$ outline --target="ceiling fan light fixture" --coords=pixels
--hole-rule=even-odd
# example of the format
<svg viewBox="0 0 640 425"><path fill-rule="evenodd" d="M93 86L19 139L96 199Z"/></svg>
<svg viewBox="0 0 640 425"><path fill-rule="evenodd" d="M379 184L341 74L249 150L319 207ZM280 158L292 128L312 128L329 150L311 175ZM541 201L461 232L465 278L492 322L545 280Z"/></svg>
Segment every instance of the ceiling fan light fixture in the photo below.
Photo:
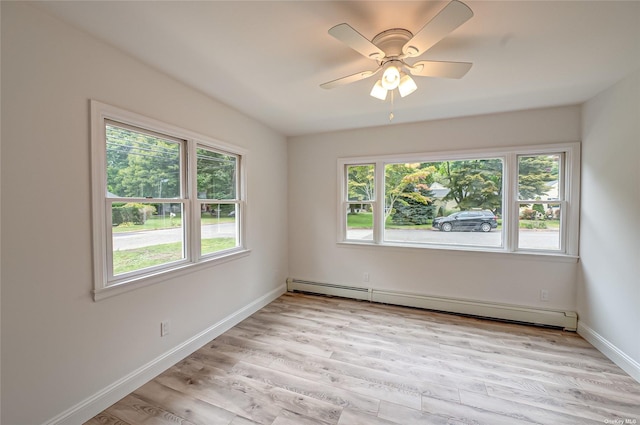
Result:
<svg viewBox="0 0 640 425"><path fill-rule="evenodd" d="M392 64L387 66L382 76L381 83L384 88L388 90L392 90L398 87L400 80L400 70L396 64Z"/></svg>
<svg viewBox="0 0 640 425"><path fill-rule="evenodd" d="M415 82L409 75L405 74L406 75L402 76L399 82L398 89L402 98L414 92L418 88Z"/></svg>
<svg viewBox="0 0 640 425"><path fill-rule="evenodd" d="M387 89L383 87L381 80L378 80L374 86L373 87L370 93L371 96L383 101L386 99L388 91Z"/></svg>

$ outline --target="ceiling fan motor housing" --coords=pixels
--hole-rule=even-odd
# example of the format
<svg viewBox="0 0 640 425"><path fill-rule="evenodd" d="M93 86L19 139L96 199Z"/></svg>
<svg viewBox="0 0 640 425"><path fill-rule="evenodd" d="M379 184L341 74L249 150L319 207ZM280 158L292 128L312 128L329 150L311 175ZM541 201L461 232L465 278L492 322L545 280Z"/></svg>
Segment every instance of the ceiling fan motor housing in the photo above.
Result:
<svg viewBox="0 0 640 425"><path fill-rule="evenodd" d="M402 48L413 36L411 32L405 29L397 28L386 30L373 37L372 43L385 52L385 58L381 59L382 64L390 59L397 58L403 55Z"/></svg>

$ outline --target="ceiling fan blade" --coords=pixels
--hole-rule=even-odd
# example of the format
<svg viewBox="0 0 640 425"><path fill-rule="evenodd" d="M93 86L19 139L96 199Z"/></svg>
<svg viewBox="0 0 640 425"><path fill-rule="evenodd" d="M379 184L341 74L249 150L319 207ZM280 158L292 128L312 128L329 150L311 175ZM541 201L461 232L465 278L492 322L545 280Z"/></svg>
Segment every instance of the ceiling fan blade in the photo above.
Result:
<svg viewBox="0 0 640 425"><path fill-rule="evenodd" d="M344 43L367 58L376 60L380 60L385 57L385 53L348 24L342 23L329 29L328 33L338 40Z"/></svg>
<svg viewBox="0 0 640 425"><path fill-rule="evenodd" d="M403 54L407 57L415 57L421 55L473 16L473 12L468 6L461 2L456 0L452 0L416 34L402 47Z"/></svg>
<svg viewBox="0 0 640 425"><path fill-rule="evenodd" d="M352 83L372 76L379 72L381 68L381 67L373 71L365 71L354 74L331 81L324 83L319 86L325 89L331 89L341 85Z"/></svg>
<svg viewBox="0 0 640 425"><path fill-rule="evenodd" d="M430 61L420 61L409 67L409 70L412 75L433 77L450 78L458 79L463 77L468 72L472 66L472 63L464 62L431 61Z"/></svg>

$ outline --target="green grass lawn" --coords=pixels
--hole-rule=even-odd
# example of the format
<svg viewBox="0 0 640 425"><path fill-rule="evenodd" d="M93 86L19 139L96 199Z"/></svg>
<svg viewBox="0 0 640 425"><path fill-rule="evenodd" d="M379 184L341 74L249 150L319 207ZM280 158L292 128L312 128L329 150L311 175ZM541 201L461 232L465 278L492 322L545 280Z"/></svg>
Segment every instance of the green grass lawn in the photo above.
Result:
<svg viewBox="0 0 640 425"><path fill-rule="evenodd" d="M179 260L182 258L182 243L178 242L175 243L163 244L134 249L117 251L113 252L113 261L114 275L116 275L157 265ZM211 253L231 248L235 246L235 238L216 238L214 239L203 239L201 250L203 254Z"/></svg>
<svg viewBox="0 0 640 425"><path fill-rule="evenodd" d="M373 213L358 213L356 214L347 214L347 224L348 228L363 228L365 229L372 228L373 224Z"/></svg>
<svg viewBox="0 0 640 425"><path fill-rule="evenodd" d="M525 229L536 229L559 230L560 225L558 220L520 220L519 227Z"/></svg>
<svg viewBox="0 0 640 425"><path fill-rule="evenodd" d="M359 228L364 229L371 229L373 226L373 213L359 213L355 214L347 214L347 224L348 228L355 229ZM392 224L391 217L387 217L385 225L385 228L390 229L426 229L431 228L431 221L424 225L400 225Z"/></svg>
<svg viewBox="0 0 640 425"><path fill-rule="evenodd" d="M161 215L155 215L147 219L145 223L141 225L133 224L122 224L112 228L113 233L120 233L140 231L157 230L178 227L182 225L180 215L176 215L175 217L170 217L167 213L164 217ZM201 216L201 224L214 224L235 222L235 218L226 216L218 218L214 217L209 213L203 213Z"/></svg>

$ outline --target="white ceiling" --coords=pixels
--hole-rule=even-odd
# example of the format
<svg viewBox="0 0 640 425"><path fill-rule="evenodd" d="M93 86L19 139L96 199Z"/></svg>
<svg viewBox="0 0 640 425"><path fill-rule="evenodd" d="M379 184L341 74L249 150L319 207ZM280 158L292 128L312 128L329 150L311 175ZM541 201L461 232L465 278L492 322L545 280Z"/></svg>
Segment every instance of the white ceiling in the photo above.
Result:
<svg viewBox="0 0 640 425"><path fill-rule="evenodd" d="M369 79L331 90L320 89L319 84L357 72L375 69L376 65L327 34L327 29L345 21L370 39L383 30L400 27L415 33L447 3L436 1L271 1L139 2L96 1L68 2L46 1L38 6L185 83L287 135L298 135L342 129L376 126L388 123L390 104L368 96L374 80ZM401 123L514 110L581 103L640 67L640 1L480 1L464 1L475 12L473 17L418 59L474 62L473 67L462 80L415 77L419 89L409 97L395 100L394 123Z"/></svg>

